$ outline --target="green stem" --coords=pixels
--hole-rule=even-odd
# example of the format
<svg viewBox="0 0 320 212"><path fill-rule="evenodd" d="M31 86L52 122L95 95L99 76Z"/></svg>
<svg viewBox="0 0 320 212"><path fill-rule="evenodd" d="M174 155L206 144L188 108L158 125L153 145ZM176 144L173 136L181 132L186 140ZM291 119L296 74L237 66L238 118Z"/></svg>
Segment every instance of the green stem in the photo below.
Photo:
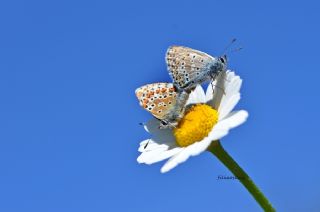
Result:
<svg viewBox="0 0 320 212"><path fill-rule="evenodd" d="M254 198L264 210L268 212L275 211L271 204L268 200L251 179L245 172L233 159L224 149L221 144L219 140L212 142L208 149L211 153L212 153L225 165L234 175L244 186L251 194Z"/></svg>

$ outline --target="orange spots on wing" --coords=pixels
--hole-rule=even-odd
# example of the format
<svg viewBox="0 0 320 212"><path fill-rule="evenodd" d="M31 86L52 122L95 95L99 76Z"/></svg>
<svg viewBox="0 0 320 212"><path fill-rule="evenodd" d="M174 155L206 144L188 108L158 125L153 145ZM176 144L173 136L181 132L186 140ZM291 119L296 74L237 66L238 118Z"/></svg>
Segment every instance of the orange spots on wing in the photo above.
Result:
<svg viewBox="0 0 320 212"><path fill-rule="evenodd" d="M154 92L152 91L148 93L147 94L147 98L149 98L154 95Z"/></svg>
<svg viewBox="0 0 320 212"><path fill-rule="evenodd" d="M159 94L160 92L159 88L157 91L156 89L156 93Z"/></svg>
<svg viewBox="0 0 320 212"><path fill-rule="evenodd" d="M173 87L169 89L170 92L174 92L175 90L175 88Z"/></svg>
<svg viewBox="0 0 320 212"><path fill-rule="evenodd" d="M166 92L167 89L166 88L162 88L161 92L163 93Z"/></svg>

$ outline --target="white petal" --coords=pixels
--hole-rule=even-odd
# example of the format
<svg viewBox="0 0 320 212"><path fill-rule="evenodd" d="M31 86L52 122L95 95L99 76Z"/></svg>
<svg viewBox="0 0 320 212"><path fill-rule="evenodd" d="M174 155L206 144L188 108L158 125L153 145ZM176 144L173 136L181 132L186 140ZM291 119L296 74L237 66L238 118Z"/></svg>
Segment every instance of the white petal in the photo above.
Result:
<svg viewBox="0 0 320 212"><path fill-rule="evenodd" d="M145 140L141 142L140 141L140 145L138 149L139 152L145 152L145 148L146 150L145 146L146 146L148 142L149 145L150 139L147 139Z"/></svg>
<svg viewBox="0 0 320 212"><path fill-rule="evenodd" d="M166 162L162 168L161 167L161 172L164 173L169 171L175 167L179 164L185 162L190 156L194 156L198 155L203 152L207 149L211 142L212 141L206 138L201 141L188 146L182 149L181 152L174 156Z"/></svg>
<svg viewBox="0 0 320 212"><path fill-rule="evenodd" d="M220 112L220 117L223 118L226 115L232 110L239 100L237 102L236 100L240 94L240 89L242 81L239 76L235 75L235 73L228 70L229 71L223 72L221 72L221 73L213 83L215 88L212 92L212 88L208 87L206 94L206 99L207 103ZM224 109L223 113L223 117L221 115L221 111L223 106L224 107L226 106L229 108Z"/></svg>
<svg viewBox="0 0 320 212"><path fill-rule="evenodd" d="M215 81L212 82L212 80L208 85L206 92L206 96L205 99L206 97L206 102L212 101L213 99L213 95L214 91L213 93L213 88Z"/></svg>
<svg viewBox="0 0 320 212"><path fill-rule="evenodd" d="M137 159L138 162L141 163L151 164L168 158L180 151L175 142L175 140L172 133L172 130L168 129L159 130L159 121L155 119L151 119L151 120L147 122L144 126L145 129L153 136L152 139L148 139L141 142L138 151L142 152L138 158Z"/></svg>
<svg viewBox="0 0 320 212"><path fill-rule="evenodd" d="M220 127L227 128L233 128L238 126L245 122L248 117L248 112L244 110L239 110L241 111L235 111L231 113L217 124L218 125L220 125Z"/></svg>
<svg viewBox="0 0 320 212"><path fill-rule="evenodd" d="M225 83L227 78L227 74L228 76L230 72L228 71L226 72L221 72L214 81L210 83L207 89L206 96L206 98L207 104L211 105L214 109L218 110L221 100L225 94L225 89L224 91ZM214 87L214 91L212 88L212 85Z"/></svg>
<svg viewBox="0 0 320 212"><path fill-rule="evenodd" d="M219 120L221 120L225 118L234 108L239 101L240 99L240 93L236 93L236 94L230 97L229 97L227 101L222 101L219 110Z"/></svg>
<svg viewBox="0 0 320 212"><path fill-rule="evenodd" d="M205 93L201 85L198 85L195 90L195 92L197 95L197 96L199 103L204 103L205 101Z"/></svg>
<svg viewBox="0 0 320 212"><path fill-rule="evenodd" d="M175 139L172 133L172 130L170 129L159 129L159 121L156 119L150 119L144 126L145 130L151 134L152 136L152 140L159 144L165 144L171 147L172 147L176 146L175 141Z"/></svg>
<svg viewBox="0 0 320 212"><path fill-rule="evenodd" d="M230 77L228 76L230 72L228 73L227 74L227 80L229 80L225 82L225 88L224 86L225 95L222 96L218 110L220 115L219 119L223 119L229 112L233 110L233 109L240 99L240 90L242 82L242 81L239 76L234 75L233 77Z"/></svg>
<svg viewBox="0 0 320 212"><path fill-rule="evenodd" d="M169 148L170 146L166 144L160 144L156 142L152 139L147 139L145 140L141 142L140 141L140 145L138 151L141 152L145 152L152 151L156 149L163 149L165 150Z"/></svg>
<svg viewBox="0 0 320 212"><path fill-rule="evenodd" d="M168 160L161 169L161 173L164 173L169 171L175 167L179 164L185 161L189 158L190 154L188 149L187 148L183 148L182 151Z"/></svg>
<svg viewBox="0 0 320 212"><path fill-rule="evenodd" d="M204 103L206 100L205 94L203 88L199 85L194 89L196 90L194 90L190 93L189 98L186 104L186 105L200 103Z"/></svg>
<svg viewBox="0 0 320 212"><path fill-rule="evenodd" d="M225 77L227 78L225 78L227 82L229 81L236 76L234 72L230 70L227 70L226 72L226 76Z"/></svg>
<svg viewBox="0 0 320 212"><path fill-rule="evenodd" d="M180 151L181 153L181 148L179 147L178 147L171 149L167 150L160 148L152 150L153 151L143 152L137 159L137 160L139 163L152 164L166 159L173 156L174 155L179 153Z"/></svg>
<svg viewBox="0 0 320 212"><path fill-rule="evenodd" d="M175 147L171 148L169 145L165 144L160 144L155 141L152 139L148 139L143 141L140 143L139 151L142 152L138 158L137 159L138 162L141 163L151 164L168 158L176 154L181 151L181 147Z"/></svg>
<svg viewBox="0 0 320 212"><path fill-rule="evenodd" d="M207 137L211 142L219 139L227 135L230 128L220 126L217 124L209 134Z"/></svg>

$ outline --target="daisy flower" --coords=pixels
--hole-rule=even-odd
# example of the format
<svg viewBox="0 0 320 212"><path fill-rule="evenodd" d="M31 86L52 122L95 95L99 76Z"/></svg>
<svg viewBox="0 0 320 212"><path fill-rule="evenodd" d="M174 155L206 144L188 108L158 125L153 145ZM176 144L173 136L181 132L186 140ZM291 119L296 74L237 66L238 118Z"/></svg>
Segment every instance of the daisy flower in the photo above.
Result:
<svg viewBox="0 0 320 212"><path fill-rule="evenodd" d="M195 156L207 150L212 142L220 139L228 134L230 129L238 126L246 121L248 114L245 110L232 111L240 99L240 91L242 80L233 72L227 71L221 73L214 81L215 88L214 93L211 85L209 85L206 92L206 94L199 84L191 93L187 102L187 111L177 127L173 129L159 129L159 121L155 117L144 125L145 130L151 134L152 138L142 141L139 148L140 155L137 159L138 163L152 164L166 159L170 159L161 168L162 173L168 172L179 164L184 162L191 156Z"/></svg>

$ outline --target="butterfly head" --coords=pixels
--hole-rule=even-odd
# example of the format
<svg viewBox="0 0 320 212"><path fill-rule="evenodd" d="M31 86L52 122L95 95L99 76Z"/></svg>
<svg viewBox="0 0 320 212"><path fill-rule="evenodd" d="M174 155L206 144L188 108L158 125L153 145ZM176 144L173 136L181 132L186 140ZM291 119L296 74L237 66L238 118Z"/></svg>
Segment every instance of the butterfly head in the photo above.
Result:
<svg viewBox="0 0 320 212"><path fill-rule="evenodd" d="M228 66L227 65L228 60L227 55L222 55L224 56L220 56L218 59L218 61L224 65L224 66Z"/></svg>
<svg viewBox="0 0 320 212"><path fill-rule="evenodd" d="M219 57L211 64L209 72L208 71L208 76L209 76L213 79L221 72L226 70L227 68L227 57L228 56L224 55Z"/></svg>

